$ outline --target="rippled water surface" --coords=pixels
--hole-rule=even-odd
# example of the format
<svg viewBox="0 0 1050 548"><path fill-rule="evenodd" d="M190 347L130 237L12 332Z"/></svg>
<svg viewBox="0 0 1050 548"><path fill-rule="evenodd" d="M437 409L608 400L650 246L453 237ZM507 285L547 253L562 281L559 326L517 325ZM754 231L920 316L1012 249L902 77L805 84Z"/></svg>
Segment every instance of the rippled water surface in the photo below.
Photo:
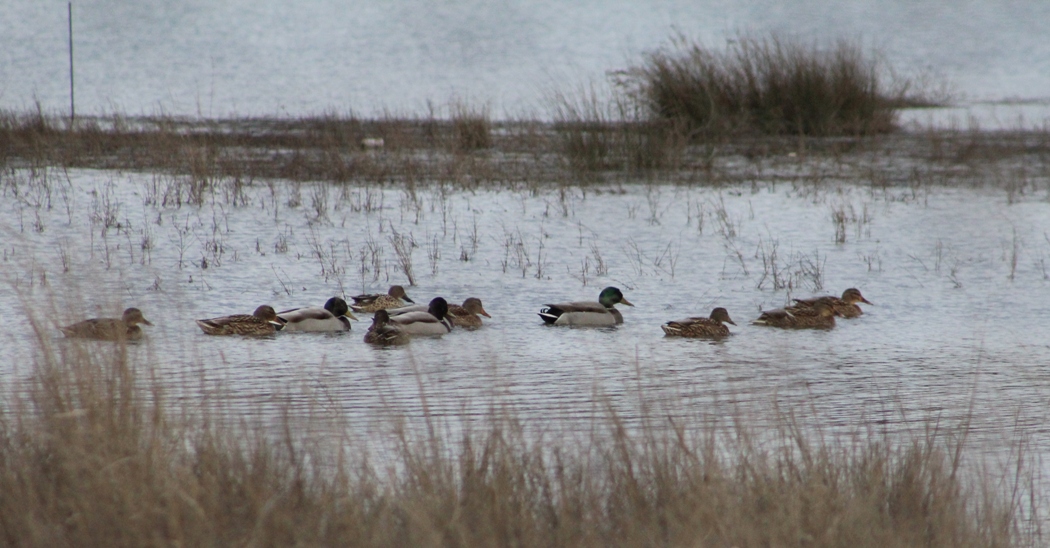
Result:
<svg viewBox="0 0 1050 548"><path fill-rule="evenodd" d="M1047 189L1019 195L997 189L879 188L830 183L806 186L768 183L713 189L637 184L588 189L458 191L437 187L415 190L271 182L239 187L222 181L204 191L204 205L174 205L188 196L186 182L163 175L58 170L7 174L0 212L0 230L4 235L0 311L9 321L0 338L6 354L3 377L11 388L26 378L39 347L26 315L42 320L47 340L66 346L55 326L137 305L156 324L131 352L158 367L158 377L176 399L192 401L218 393L233 414L276 416L283 410L332 411L365 425L384 410L461 416L484 412L492 402L514 405L526 421L572 429L611 405L630 415L639 399L665 403L671 413L729 416L767 408L772 401L806 408L827 426L890 425L894 428L925 427L931 417L955 422L972 415L973 431L992 441L1018 425L1043 449L1050 449L1046 424L1050 383L1050 331L1047 327L1050 207ZM278 309L321 304L330 296L384 291L392 283L404 284L417 303L441 294L453 302L479 296L493 317L479 332L457 330L441 339L416 339L404 348L373 348L362 343L367 317L345 335L284 334L265 340L205 337L192 319L250 311L264 302ZM841 320L834 330L789 332L748 325L762 309L783 306L791 297L838 292L856 286L874 303L859 320ZM624 307L625 324L615 329L545 327L536 314L543 303L594 298L608 285L620 286L635 307ZM706 315L715 306L725 306L737 323L731 338L717 343L663 337L659 324L688 315ZM415 285L410 285L391 242L397 236L415 242L410 258ZM837 234L832 213L845 214L845 234Z"/></svg>

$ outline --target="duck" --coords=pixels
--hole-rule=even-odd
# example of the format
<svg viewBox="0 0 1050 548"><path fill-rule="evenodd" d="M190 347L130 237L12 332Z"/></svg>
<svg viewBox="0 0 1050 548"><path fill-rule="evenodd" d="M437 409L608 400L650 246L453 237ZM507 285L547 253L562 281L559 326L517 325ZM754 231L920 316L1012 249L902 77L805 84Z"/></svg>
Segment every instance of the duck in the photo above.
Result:
<svg viewBox="0 0 1050 548"><path fill-rule="evenodd" d="M278 318L284 322L283 331L290 332L345 332L351 329L350 320L358 319L351 313L345 300L339 297L331 297L325 304L323 308L313 307L306 307L287 310L277 313Z"/></svg>
<svg viewBox="0 0 1050 548"><path fill-rule="evenodd" d="M124 340L140 340L143 336L143 332L139 324L154 326L143 315L140 309L132 307L124 310L120 318L92 318L59 328L67 338L78 338L115 341Z"/></svg>
<svg viewBox="0 0 1050 548"><path fill-rule="evenodd" d="M452 321L448 316L448 303L443 297L436 297L430 301L427 311L410 311L395 315L391 315L387 312L391 324L396 326L405 333L409 335L443 335L450 332L453 327Z"/></svg>
<svg viewBox="0 0 1050 548"><path fill-rule="evenodd" d="M824 296L807 299L794 299L795 303L791 308L811 308L818 302L824 302L832 306L836 314L844 318L855 318L860 316L864 313L857 303L873 304L862 296L861 292L856 288L848 288L843 293L841 297L830 296Z"/></svg>
<svg viewBox="0 0 1050 548"><path fill-rule="evenodd" d="M399 345L408 343L410 338L398 325L394 324L390 321L390 316L387 310L378 310L373 317L373 322L364 337L364 342L369 344L382 345Z"/></svg>
<svg viewBox="0 0 1050 548"><path fill-rule="evenodd" d="M725 308L718 307L713 309L709 317L691 317L680 320L671 321L661 325L661 329L665 332L666 336L675 336L693 338L719 338L729 336L730 332L725 323L735 325Z"/></svg>
<svg viewBox="0 0 1050 548"><path fill-rule="evenodd" d="M809 328L822 329L829 329L835 327L835 318L837 314L834 308L826 302L819 301L809 308L792 308L764 311L759 318L753 321L753 325L762 325L771 327L795 329Z"/></svg>
<svg viewBox="0 0 1050 548"><path fill-rule="evenodd" d="M196 324L200 327L205 334L214 335L272 336L285 325L271 306L261 305L251 315L239 314L200 320L196 320Z"/></svg>
<svg viewBox="0 0 1050 548"><path fill-rule="evenodd" d="M620 289L610 286L602 290L597 302L582 301L552 304L545 304L539 313L546 325L610 326L624 323L622 315L613 305L620 303L631 307L635 306L625 298Z"/></svg>
<svg viewBox="0 0 1050 548"><path fill-rule="evenodd" d="M404 302L414 303L414 301L408 297L403 287L399 285L392 285L386 294L364 294L352 297L354 304L349 307L354 311L361 313L374 312L383 309L388 309L401 307L405 306Z"/></svg>
<svg viewBox="0 0 1050 548"><path fill-rule="evenodd" d="M479 315L491 318L491 316L486 312L480 299L475 297L470 297L465 300L462 305L458 305L452 304L448 305L448 316L455 327L463 327L469 329L476 329L483 325ZM418 311L426 311L429 309L422 305L414 305L387 310L391 316L399 315L407 312Z"/></svg>

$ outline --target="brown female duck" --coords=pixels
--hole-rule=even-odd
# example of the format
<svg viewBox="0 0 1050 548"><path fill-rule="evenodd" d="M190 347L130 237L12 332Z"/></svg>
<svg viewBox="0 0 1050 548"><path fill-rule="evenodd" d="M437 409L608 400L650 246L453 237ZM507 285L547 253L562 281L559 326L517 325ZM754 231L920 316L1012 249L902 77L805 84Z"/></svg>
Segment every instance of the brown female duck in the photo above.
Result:
<svg viewBox="0 0 1050 548"><path fill-rule="evenodd" d="M60 328L66 337L102 340L137 340L142 338L143 332L138 324L154 325L143 317L143 313L137 308L132 307L124 310L121 318L92 318L66 326Z"/></svg>
<svg viewBox="0 0 1050 548"><path fill-rule="evenodd" d="M841 298L833 296L825 296L808 299L794 299L795 303L790 309L796 309L811 308L818 302L823 302L831 306L837 315L846 318L856 318L864 313L857 303L863 303L871 305L872 303L865 299L857 288L849 288L843 292Z"/></svg>
<svg viewBox="0 0 1050 548"><path fill-rule="evenodd" d="M837 314L832 306L825 302L816 302L811 308L794 308L770 310L762 313L759 318L753 321L753 325L762 325L781 328L796 329L812 328L817 329L829 329L835 326L835 318Z"/></svg>
<svg viewBox="0 0 1050 548"><path fill-rule="evenodd" d="M385 310L378 310L373 317L373 322L364 337L364 342L369 344L382 345L397 345L406 344L410 339L409 335L402 330L399 325L391 323L389 313Z"/></svg>
<svg viewBox="0 0 1050 548"><path fill-rule="evenodd" d="M392 285L386 294L365 294L352 297L354 303L349 307L355 312L374 312L379 310L395 308L404 306L404 302L414 303L414 301L407 296L403 287L399 285Z"/></svg>
<svg viewBox="0 0 1050 548"><path fill-rule="evenodd" d="M239 314L200 320L196 320L197 325L208 335L271 336L283 327L284 323L277 315L274 309L266 304L257 308L252 315Z"/></svg>
<svg viewBox="0 0 1050 548"><path fill-rule="evenodd" d="M711 312L710 317L692 317L668 322L660 326L666 335L693 338L719 338L729 336L730 332L725 323L736 325L731 319L725 308L717 307Z"/></svg>

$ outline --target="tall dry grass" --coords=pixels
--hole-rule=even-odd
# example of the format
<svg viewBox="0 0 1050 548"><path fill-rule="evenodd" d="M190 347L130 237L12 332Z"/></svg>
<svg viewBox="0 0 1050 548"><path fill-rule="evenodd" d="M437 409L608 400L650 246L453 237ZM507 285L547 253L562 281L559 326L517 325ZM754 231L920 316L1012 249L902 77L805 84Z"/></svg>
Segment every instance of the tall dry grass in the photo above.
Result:
<svg viewBox="0 0 1050 548"><path fill-rule="evenodd" d="M591 433L569 441L532 429L511 409L495 406L487 419L466 428L443 428L436 417L425 417L425 428L413 428L409 418L392 419L383 456L338 434L318 440L302 438L289 418L284 428L257 428L243 420L227 421L192 401L169 401L151 363L134 363L125 347L50 341L49 326L37 324L40 347L28 388L7 393L0 420L0 535L6 545L49 546L237 545L472 546L917 546L946 547L1039 545L1040 539L1025 520L1030 515L1023 465L1013 483L998 490L990 479L961 466L969 450L961 437L932 425L926 435L902 441L870 431L840 442L815 433L789 414L777 416L771 429L752 427L741 416L717 426L708 421L643 416L640 425L610 410Z"/></svg>
<svg viewBox="0 0 1050 548"><path fill-rule="evenodd" d="M903 85L894 90L885 82L875 59L867 55L855 44L840 42L830 49L823 49L776 37L764 38L742 37L723 51L709 48L679 36L670 47L647 54L640 64L621 73L622 80L654 117L684 123L694 135L706 135L745 132L803 135L858 135L888 132L895 128L896 109L902 102Z"/></svg>

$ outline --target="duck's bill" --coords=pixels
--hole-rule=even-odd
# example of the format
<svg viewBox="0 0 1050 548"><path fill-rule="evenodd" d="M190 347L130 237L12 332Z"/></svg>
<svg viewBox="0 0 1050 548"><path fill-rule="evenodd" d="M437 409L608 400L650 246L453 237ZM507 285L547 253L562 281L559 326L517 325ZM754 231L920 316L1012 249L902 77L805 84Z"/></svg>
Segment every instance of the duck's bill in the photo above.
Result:
<svg viewBox="0 0 1050 548"><path fill-rule="evenodd" d="M634 305L625 298L623 298L620 300L620 304L622 304L633 307Z"/></svg>
<svg viewBox="0 0 1050 548"><path fill-rule="evenodd" d="M492 318L491 317L484 309L482 309L478 312L482 315L488 318Z"/></svg>
<svg viewBox="0 0 1050 548"><path fill-rule="evenodd" d="M872 303L866 299L865 298L861 298L861 302L871 305L874 305L874 303Z"/></svg>
<svg viewBox="0 0 1050 548"><path fill-rule="evenodd" d="M404 300L410 303L416 304L415 303L415 302L406 295L405 295L401 298Z"/></svg>
<svg viewBox="0 0 1050 548"><path fill-rule="evenodd" d="M343 315L346 317L351 320L355 321L359 321L360 320L349 311L348 311Z"/></svg>
<svg viewBox="0 0 1050 548"><path fill-rule="evenodd" d="M149 326L153 326L154 324L144 318L142 318L142 323Z"/></svg>

